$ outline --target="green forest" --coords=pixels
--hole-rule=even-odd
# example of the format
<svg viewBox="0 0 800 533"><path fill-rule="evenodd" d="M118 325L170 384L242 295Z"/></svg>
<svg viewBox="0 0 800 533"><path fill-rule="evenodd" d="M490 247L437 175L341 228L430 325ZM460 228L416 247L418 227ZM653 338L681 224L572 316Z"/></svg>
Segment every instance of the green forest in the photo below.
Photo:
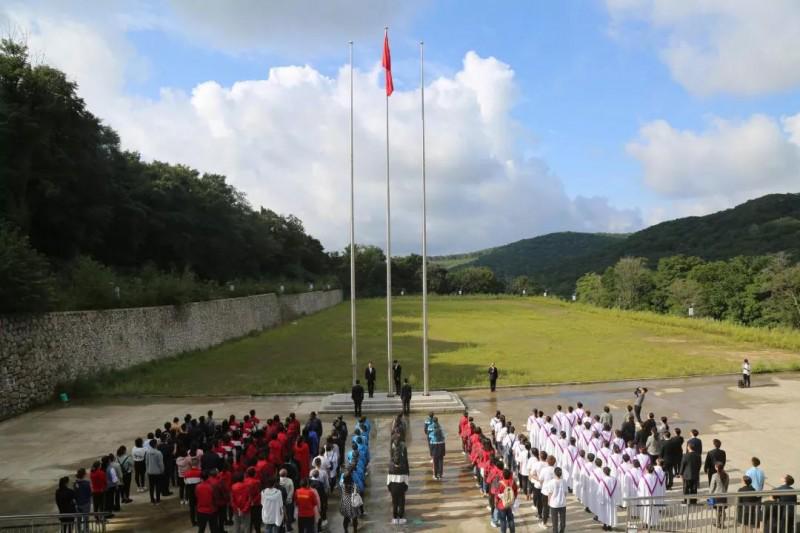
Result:
<svg viewBox="0 0 800 533"><path fill-rule="evenodd" d="M307 234L300 219L249 205L244 195L226 182L226 176L202 173L189 167L159 162L144 162L137 153L121 150L119 136L89 111L77 92L77 86L62 72L45 65L31 65L26 47L5 39L0 46L0 300L0 312L93 308L174 303L283 288L336 283L329 258L319 241Z"/></svg>

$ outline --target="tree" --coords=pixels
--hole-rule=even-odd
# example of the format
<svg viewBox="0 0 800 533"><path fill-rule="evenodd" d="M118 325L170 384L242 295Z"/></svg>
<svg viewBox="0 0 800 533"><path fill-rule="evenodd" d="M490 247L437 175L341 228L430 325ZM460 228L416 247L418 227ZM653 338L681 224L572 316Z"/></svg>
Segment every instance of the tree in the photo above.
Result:
<svg viewBox="0 0 800 533"><path fill-rule="evenodd" d="M665 303L666 310L672 314L687 316L689 307L693 307L695 316L703 316L705 307L703 300L703 288L700 283L692 279L686 279L676 278L670 285L667 290L667 297Z"/></svg>
<svg viewBox="0 0 800 533"><path fill-rule="evenodd" d="M653 287L652 272L646 268L646 258L625 257L619 260L614 267L614 282L616 301L616 305L623 309L644 309L648 307L648 296Z"/></svg>
<svg viewBox="0 0 800 533"><path fill-rule="evenodd" d="M579 278L576 285L576 297L579 302L586 303L598 306L606 306L608 301L608 295L603 285L602 278L599 274L593 273L587 273Z"/></svg>
<svg viewBox="0 0 800 533"><path fill-rule="evenodd" d="M469 267L453 271L448 274L449 282L450 287L455 291L460 290L464 293L469 294L496 294L502 290L502 284L497 279L493 271L486 267Z"/></svg>
<svg viewBox="0 0 800 533"><path fill-rule="evenodd" d="M679 254L674 256L660 258L657 268L653 277L654 287L653 293L651 299L651 304L654 310L658 312L671 312L669 299L670 299L672 285L677 280L686 278L693 268L703 263L701 258Z"/></svg>
<svg viewBox="0 0 800 533"><path fill-rule="evenodd" d="M7 313L24 311L28 312L45 310L50 304L53 296L53 281L47 260L32 248L27 238L18 230L0 220L0 313Z"/></svg>
<svg viewBox="0 0 800 533"><path fill-rule="evenodd" d="M763 273L761 280L762 288L768 295L763 305L764 323L772 325L782 325L796 328L800 326L800 264L791 265L785 255L779 254L771 259L770 263Z"/></svg>

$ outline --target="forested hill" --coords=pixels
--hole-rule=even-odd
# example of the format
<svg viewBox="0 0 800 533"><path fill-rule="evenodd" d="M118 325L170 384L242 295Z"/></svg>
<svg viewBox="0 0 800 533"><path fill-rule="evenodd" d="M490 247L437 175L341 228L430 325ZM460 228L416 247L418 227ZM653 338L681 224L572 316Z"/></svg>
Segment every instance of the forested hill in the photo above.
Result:
<svg viewBox="0 0 800 533"><path fill-rule="evenodd" d="M525 275L539 286L563 295L573 294L577 278L588 272L601 272L624 256L645 257L653 267L659 258L681 254L710 260L784 252L789 253L794 260L800 259L800 194L772 194L746 202L733 208L704 216L683 218L661 223L629 235L592 234L564 232L519 241L493 249L456 268L467 266L488 266L500 277L507 279Z"/></svg>
<svg viewBox="0 0 800 533"><path fill-rule="evenodd" d="M77 93L77 85L62 72L46 65L31 65L25 46L6 40L0 41L0 275L0 312L149 305L181 302L212 297L223 288L225 296L262 291L293 282L303 286L332 275L330 260L319 241L306 233L300 220L265 208L253 208L242 193L227 182L225 176L204 173L182 165L142 161L138 154L122 150L118 134L94 116Z"/></svg>

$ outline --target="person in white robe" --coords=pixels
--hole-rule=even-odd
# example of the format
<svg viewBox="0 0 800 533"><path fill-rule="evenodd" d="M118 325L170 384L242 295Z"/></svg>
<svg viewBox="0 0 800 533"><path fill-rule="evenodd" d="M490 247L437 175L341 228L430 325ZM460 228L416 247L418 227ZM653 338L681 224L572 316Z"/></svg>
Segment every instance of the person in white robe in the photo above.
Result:
<svg viewBox="0 0 800 533"><path fill-rule="evenodd" d="M642 447L639 452L635 457L638 461L640 465L640 469L642 473L646 472L648 468L651 464L651 460L650 456L646 452L646 448Z"/></svg>
<svg viewBox="0 0 800 533"><path fill-rule="evenodd" d="M568 485L569 490L575 491L574 471L576 462L579 460L579 451L575 444L575 438L570 438L562 466L563 476Z"/></svg>
<svg viewBox="0 0 800 533"><path fill-rule="evenodd" d="M613 477L621 478L620 471L621 467L623 463L623 456L620 452L618 447L614 446L612 453L609 458L608 465L611 468Z"/></svg>
<svg viewBox="0 0 800 533"><path fill-rule="evenodd" d="M535 432L538 432L538 425L536 420L538 413L538 409L534 408L528 418L526 425L526 429L528 433L528 437L531 444L534 448L536 445Z"/></svg>
<svg viewBox="0 0 800 533"><path fill-rule="evenodd" d="M584 467L581 473L582 493L582 502L585 508L592 512L594 504L593 501L596 481L594 475L594 454L588 453L585 458Z"/></svg>
<svg viewBox="0 0 800 533"><path fill-rule="evenodd" d="M568 440L572 438L574 430L577 424L578 417L574 410L572 406L568 406L567 411L565 415L567 425L566 430Z"/></svg>
<svg viewBox="0 0 800 533"><path fill-rule="evenodd" d="M623 438L622 439L622 434L620 430L615 430L614 435L611 441L612 447L617 446L621 452L624 450L626 444Z"/></svg>
<svg viewBox="0 0 800 533"><path fill-rule="evenodd" d="M556 442L557 445L556 450L556 460L557 466L564 468L565 455L566 455L569 444L569 442L566 437L566 432L561 430L560 434L560 438Z"/></svg>
<svg viewBox="0 0 800 533"><path fill-rule="evenodd" d="M556 456L558 446L557 443L558 439L556 430L557 431L555 427L551 427L550 434L546 439L544 443L544 450L547 452L548 456Z"/></svg>
<svg viewBox="0 0 800 533"><path fill-rule="evenodd" d="M637 461L630 462L625 454L621 470L623 475L621 479L622 485L623 498L621 504L624 509L629 506L627 499L636 498L638 497L639 484L642 476L642 474ZM630 511L633 517L638 516L638 506L634 503L633 507Z"/></svg>
<svg viewBox="0 0 800 533"><path fill-rule="evenodd" d="M577 417L577 424L582 424L586 413L586 411L584 410L582 402L577 402L576 406L575 413Z"/></svg>
<svg viewBox="0 0 800 533"><path fill-rule="evenodd" d="M590 444L592 437L591 423L587 421L584 423L584 427L577 432L579 436L578 443L578 447L583 450L587 453L593 453L591 449Z"/></svg>
<svg viewBox="0 0 800 533"><path fill-rule="evenodd" d="M585 462L585 451L581 450L578 450L578 455L573 463L571 473L570 471L571 488L577 500L582 503L583 502L582 495L582 474Z"/></svg>
<svg viewBox="0 0 800 533"><path fill-rule="evenodd" d="M641 478L639 483L638 496L645 499L640 501L642 506L640 510L643 523L650 527L657 525L659 521L661 507L665 493L661 491L657 476L655 472L655 468L651 463Z"/></svg>
<svg viewBox="0 0 800 533"><path fill-rule="evenodd" d="M598 479L597 515L598 519L603 525L603 531L611 531L617 524L617 514L616 509L621 500L621 489L619 481L611 475L610 467L604 467L601 475Z"/></svg>

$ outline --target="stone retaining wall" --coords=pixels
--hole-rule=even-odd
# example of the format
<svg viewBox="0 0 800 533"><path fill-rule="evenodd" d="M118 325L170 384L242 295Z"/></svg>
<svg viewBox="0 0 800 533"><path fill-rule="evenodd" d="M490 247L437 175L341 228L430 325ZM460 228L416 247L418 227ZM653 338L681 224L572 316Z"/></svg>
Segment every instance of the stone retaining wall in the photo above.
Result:
<svg viewBox="0 0 800 533"><path fill-rule="evenodd" d="M104 370L125 368L148 361L174 356L189 351L207 348L231 339L269 328L304 315L311 314L335 305L342 301L342 290L282 295L268 294L187 304L183 306L169 306L0 317L0 419L10 417L51 399L58 384L89 376Z"/></svg>

